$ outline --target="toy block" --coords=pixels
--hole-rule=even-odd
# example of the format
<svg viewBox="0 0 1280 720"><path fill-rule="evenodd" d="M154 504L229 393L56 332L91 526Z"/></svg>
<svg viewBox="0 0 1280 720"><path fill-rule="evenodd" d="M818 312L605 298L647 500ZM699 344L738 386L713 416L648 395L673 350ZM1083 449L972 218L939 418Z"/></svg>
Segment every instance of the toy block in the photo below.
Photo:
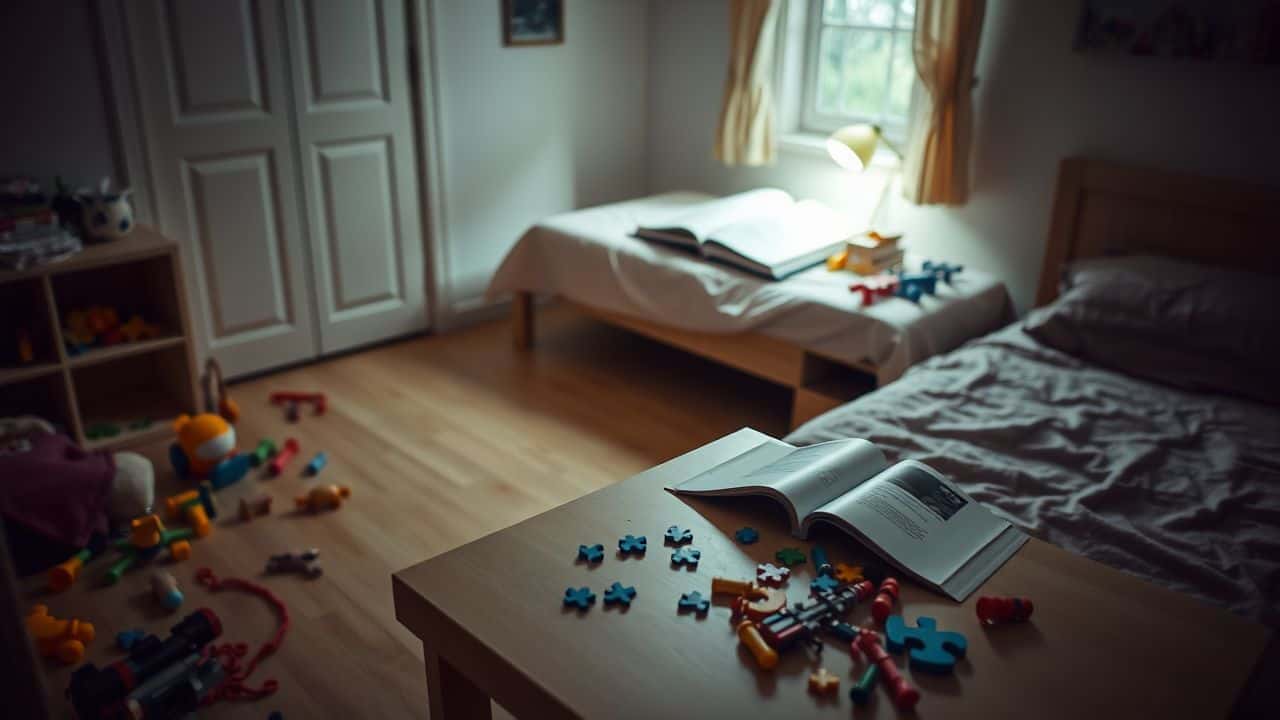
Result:
<svg viewBox="0 0 1280 720"><path fill-rule="evenodd" d="M849 286L850 291L861 294L862 305L867 306L874 304L877 299L894 295L899 287L899 282L896 276L888 275L876 275L878 276L867 277Z"/></svg>
<svg viewBox="0 0 1280 720"><path fill-rule="evenodd" d="M635 588L624 586L619 582L615 582L604 592L604 605L611 605L619 604L628 608L636 593Z"/></svg>
<svg viewBox="0 0 1280 720"><path fill-rule="evenodd" d="M814 545L811 549L810 553L815 571L821 575L830 575L833 569L826 552L824 548L818 545Z"/></svg>
<svg viewBox="0 0 1280 720"><path fill-rule="evenodd" d="M836 563L833 570L834 577L842 583L846 584L850 584L858 582L864 579L862 566L853 565L853 566L843 563Z"/></svg>
<svg viewBox="0 0 1280 720"><path fill-rule="evenodd" d="M313 477L319 474L327 464L327 454L324 452L318 452L308 463L304 469L304 475Z"/></svg>
<svg viewBox="0 0 1280 720"><path fill-rule="evenodd" d="M833 577L826 575L821 575L810 582L810 590L811 594L816 595L832 591L840 587L841 583Z"/></svg>
<svg viewBox="0 0 1280 720"><path fill-rule="evenodd" d="M815 672L810 674L808 681L808 685L809 691L819 695L834 695L838 690L840 680L838 676L832 674L824 668L820 668Z"/></svg>
<svg viewBox="0 0 1280 720"><path fill-rule="evenodd" d="M881 582L877 595L873 601L871 608L871 614L877 623L884 623L891 613L899 595L899 583L894 577L886 577Z"/></svg>
<svg viewBox="0 0 1280 720"><path fill-rule="evenodd" d="M741 544L748 545L753 544L759 540L759 532L750 526L741 528L735 532L735 539Z"/></svg>
<svg viewBox="0 0 1280 720"><path fill-rule="evenodd" d="M624 556L631 555L644 555L647 549L647 538L644 536L634 536L629 534L618 540L619 554Z"/></svg>
<svg viewBox="0 0 1280 720"><path fill-rule="evenodd" d="M95 638L95 630L92 624L76 619L60 620L50 615L46 605L35 605L26 617L26 626L41 654L46 657L55 657L64 665L78 664L84 657L85 645Z"/></svg>
<svg viewBox="0 0 1280 720"><path fill-rule="evenodd" d="M688 569L695 571L700 559L700 550L685 546L677 549L671 554L671 564L674 566L683 566Z"/></svg>
<svg viewBox="0 0 1280 720"><path fill-rule="evenodd" d="M757 566L756 573L757 581L763 584L778 587L787 582L791 573L789 568L776 566L770 563L762 563Z"/></svg>
<svg viewBox="0 0 1280 720"><path fill-rule="evenodd" d="M672 525L666 530L665 537L667 544L678 545L689 543L693 540L693 534L691 530L682 528L676 525Z"/></svg>
<svg viewBox="0 0 1280 720"><path fill-rule="evenodd" d="M857 705L864 705L869 701L877 680L879 669L877 665L873 664L869 664L855 685L850 688L849 696L851 701Z"/></svg>
<svg viewBox="0 0 1280 720"><path fill-rule="evenodd" d="M792 547L787 547L779 550L775 553L775 559L781 564L787 567L793 567L806 563L806 556L802 550Z"/></svg>
<svg viewBox="0 0 1280 720"><path fill-rule="evenodd" d="M918 703L920 696L919 691L904 678L896 664L880 643L876 633L862 629L852 645L862 652L869 662L878 667L878 674L883 675L886 687L896 708L901 711L909 711Z"/></svg>
<svg viewBox="0 0 1280 720"><path fill-rule="evenodd" d="M260 493L249 498L241 498L239 501L239 519L243 522L248 522L252 521L254 517L267 515L270 514L273 500L271 496L264 493Z"/></svg>
<svg viewBox="0 0 1280 720"><path fill-rule="evenodd" d="M691 611L701 615L705 614L709 611L710 601L704 598L699 591L683 593L677 605L679 612L687 612Z"/></svg>
<svg viewBox="0 0 1280 720"><path fill-rule="evenodd" d="M68 559L50 569L47 576L47 587L50 592L60 592L70 587L78 577L85 563L93 557L92 549L86 548L81 550Z"/></svg>
<svg viewBox="0 0 1280 720"><path fill-rule="evenodd" d="M271 476L279 476L283 470L300 450L299 442L294 438L287 438L281 448L271 460L268 465L268 471Z"/></svg>
<svg viewBox="0 0 1280 720"><path fill-rule="evenodd" d="M252 458L251 463L255 467L267 462L278 452L278 448L272 439L262 439L251 454Z"/></svg>
<svg viewBox="0 0 1280 720"><path fill-rule="evenodd" d="M886 645L891 652L900 653L907 648L911 669L934 673L950 673L958 659L963 657L967 649L967 640L964 635L956 632L937 630L936 620L930 617L918 617L915 629L907 627L901 615L891 615L885 621Z"/></svg>
<svg viewBox="0 0 1280 720"><path fill-rule="evenodd" d="M604 554L604 548L602 544L588 545L579 545L578 549L577 560L583 561L589 563L598 563L602 561Z"/></svg>
<svg viewBox="0 0 1280 720"><path fill-rule="evenodd" d="M586 611L594 603L596 596L586 587L576 589L571 587L566 589L563 602L565 606L571 606L576 607L581 611Z"/></svg>

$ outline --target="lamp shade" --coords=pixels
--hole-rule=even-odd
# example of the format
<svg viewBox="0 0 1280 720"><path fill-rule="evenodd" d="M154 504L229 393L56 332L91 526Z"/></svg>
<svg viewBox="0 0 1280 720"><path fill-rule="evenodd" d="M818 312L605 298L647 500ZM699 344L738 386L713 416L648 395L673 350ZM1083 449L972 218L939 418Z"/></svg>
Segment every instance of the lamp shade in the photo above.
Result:
<svg viewBox="0 0 1280 720"><path fill-rule="evenodd" d="M882 136L881 130L878 126L870 124L855 124L839 128L828 137L826 144L829 155L841 167L854 172L861 172L869 165Z"/></svg>

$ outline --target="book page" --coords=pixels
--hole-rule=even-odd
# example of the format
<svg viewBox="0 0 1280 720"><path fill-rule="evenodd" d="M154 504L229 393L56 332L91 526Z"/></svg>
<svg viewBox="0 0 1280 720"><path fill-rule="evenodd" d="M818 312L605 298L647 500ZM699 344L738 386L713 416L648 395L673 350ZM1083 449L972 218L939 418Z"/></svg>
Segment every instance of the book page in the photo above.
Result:
<svg viewBox="0 0 1280 720"><path fill-rule="evenodd" d="M925 464L908 460L895 464L843 496L837 498L816 511L812 520L824 520L846 527L864 538L926 581L940 587L967 562L1010 527L1009 523L996 517L978 503L969 498L949 480Z"/></svg>
<svg viewBox="0 0 1280 720"><path fill-rule="evenodd" d="M774 214L746 219L714 230L707 239L742 257L767 267L774 267L794 259L816 253L825 256L832 247L842 245L855 231L850 221L835 210L815 200L804 200Z"/></svg>
<svg viewBox="0 0 1280 720"><path fill-rule="evenodd" d="M780 189L764 188L745 192L705 202L664 222L642 227L638 231L652 230L665 231L678 230L688 232L700 243L704 241L719 229L750 218L765 217L781 213L795 203L789 194Z"/></svg>

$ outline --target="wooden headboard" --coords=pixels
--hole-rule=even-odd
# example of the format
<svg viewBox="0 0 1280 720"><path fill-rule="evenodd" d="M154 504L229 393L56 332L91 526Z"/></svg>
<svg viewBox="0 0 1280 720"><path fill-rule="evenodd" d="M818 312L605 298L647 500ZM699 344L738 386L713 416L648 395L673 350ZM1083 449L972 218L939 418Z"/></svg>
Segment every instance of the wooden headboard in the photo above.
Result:
<svg viewBox="0 0 1280 720"><path fill-rule="evenodd" d="M1071 260L1105 255L1158 254L1204 263L1280 274L1280 189L1239 182L1121 165L1075 156L1061 161L1051 221L1050 233L1036 299L1037 306L1051 302L1057 295L1062 269Z"/></svg>

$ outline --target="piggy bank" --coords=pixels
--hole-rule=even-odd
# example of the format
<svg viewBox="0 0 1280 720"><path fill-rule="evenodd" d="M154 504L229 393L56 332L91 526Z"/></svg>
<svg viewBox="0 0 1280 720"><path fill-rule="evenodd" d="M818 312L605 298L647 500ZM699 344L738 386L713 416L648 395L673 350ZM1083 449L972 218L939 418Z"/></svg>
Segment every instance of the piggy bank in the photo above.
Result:
<svg viewBox="0 0 1280 720"><path fill-rule="evenodd" d="M76 193L76 199L81 203L82 221L83 227L88 238L102 241L116 240L125 236L132 231L134 224L133 211L127 199L133 190L127 188L117 193L110 193L110 178L105 178L101 181L97 195L82 191Z"/></svg>

